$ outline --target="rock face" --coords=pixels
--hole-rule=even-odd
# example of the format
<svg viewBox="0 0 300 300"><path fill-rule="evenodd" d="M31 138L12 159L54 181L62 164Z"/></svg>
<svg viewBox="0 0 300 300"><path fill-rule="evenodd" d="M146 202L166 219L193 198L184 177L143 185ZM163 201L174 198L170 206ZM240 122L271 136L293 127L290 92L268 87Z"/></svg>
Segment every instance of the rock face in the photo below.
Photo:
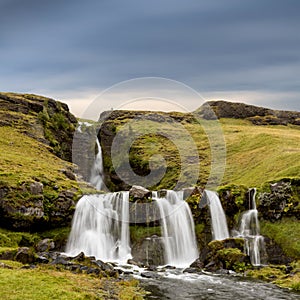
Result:
<svg viewBox="0 0 300 300"><path fill-rule="evenodd" d="M139 243L133 246L132 251L133 260L136 262L140 263L145 266L149 266L151 265L156 266L163 265L164 263L164 254L163 241L161 237L156 236L152 236L146 238Z"/></svg>
<svg viewBox="0 0 300 300"><path fill-rule="evenodd" d="M77 122L76 118L70 113L67 105L49 98L30 94L0 93L0 126L10 126L19 128L24 133L50 146L54 154L63 159L68 161L72 161L72 144L73 136Z"/></svg>
<svg viewBox="0 0 300 300"><path fill-rule="evenodd" d="M260 204L259 206L259 210L265 220L274 221L280 220L282 217L287 216L289 217L294 216L299 219L300 218L299 203L298 199L295 197L293 197L292 187L290 182L279 182L270 185L270 192L264 192L259 195L259 200Z"/></svg>
<svg viewBox="0 0 300 300"><path fill-rule="evenodd" d="M58 101L40 96L28 94L0 93L0 125L1 135L0 164L3 170L0 182L0 226L16 230L38 230L69 225L73 215L75 204L80 195L80 189L74 171L75 167L72 163L72 146L73 136L77 122L76 118L70 113L67 105Z"/></svg>

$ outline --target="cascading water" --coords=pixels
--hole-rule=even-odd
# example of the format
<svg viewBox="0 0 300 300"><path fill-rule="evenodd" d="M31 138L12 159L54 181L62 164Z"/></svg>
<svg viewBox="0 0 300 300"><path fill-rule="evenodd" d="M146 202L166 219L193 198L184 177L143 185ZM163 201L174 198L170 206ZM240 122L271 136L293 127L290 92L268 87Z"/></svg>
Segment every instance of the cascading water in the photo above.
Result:
<svg viewBox="0 0 300 300"><path fill-rule="evenodd" d="M198 252L195 235L193 218L188 204L183 199L183 192L177 192L168 190L165 197L159 197L155 191L153 194L153 198L156 202L159 208L164 242L166 264L178 267L185 267L190 265L199 256Z"/></svg>
<svg viewBox="0 0 300 300"><path fill-rule="evenodd" d="M99 141L98 138L96 138L97 150L98 151L93 165L91 171L90 182L97 190L101 190L102 189L104 184L103 181L103 170L102 151L101 146Z"/></svg>
<svg viewBox="0 0 300 300"><path fill-rule="evenodd" d="M245 245L246 253L250 256L250 260L252 265L257 266L261 265L262 257L266 256L265 255L265 251L264 238L260 234L260 230L258 218L258 212L256 208L255 195L256 197L256 189L252 188L249 192L249 210L243 213L240 223L239 231L238 236L245 238Z"/></svg>
<svg viewBox="0 0 300 300"><path fill-rule="evenodd" d="M126 262L131 257L131 253L129 231L129 192L112 193L93 195L86 195L81 198L77 204L72 224L71 232L66 247L66 254L73 256L82 252L88 256L94 256L99 259L106 261L117 261L122 263Z"/></svg>
<svg viewBox="0 0 300 300"><path fill-rule="evenodd" d="M225 214L223 209L219 198L217 193L212 191L206 190L205 189L205 194L206 194L211 216L212 228L212 232L213 240L222 240L228 238L229 236L228 228Z"/></svg>

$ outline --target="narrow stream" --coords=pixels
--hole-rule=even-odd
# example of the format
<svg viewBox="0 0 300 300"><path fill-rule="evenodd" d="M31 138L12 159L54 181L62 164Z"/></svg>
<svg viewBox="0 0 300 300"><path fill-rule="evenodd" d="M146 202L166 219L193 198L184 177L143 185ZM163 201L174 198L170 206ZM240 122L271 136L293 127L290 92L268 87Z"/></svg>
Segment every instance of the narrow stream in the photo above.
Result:
<svg viewBox="0 0 300 300"><path fill-rule="evenodd" d="M145 298L149 300L158 299L210 299L229 299L233 300L238 299L248 300L252 299L273 300L286 300L300 300L300 293L291 292L288 290L280 288L274 285L241 277L229 276L208 275L204 274L180 274L176 269L162 275L158 275L153 278L144 279L140 278L142 287L147 291L152 292Z"/></svg>

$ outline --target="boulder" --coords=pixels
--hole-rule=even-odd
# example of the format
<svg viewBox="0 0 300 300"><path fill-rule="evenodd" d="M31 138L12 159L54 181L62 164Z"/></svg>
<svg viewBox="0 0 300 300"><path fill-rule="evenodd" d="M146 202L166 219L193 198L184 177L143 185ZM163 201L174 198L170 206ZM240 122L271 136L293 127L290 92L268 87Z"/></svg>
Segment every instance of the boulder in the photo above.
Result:
<svg viewBox="0 0 300 300"><path fill-rule="evenodd" d="M133 185L129 191L129 195L132 200L133 198L133 201L140 200L148 200L148 198L151 198L152 194L149 190L141 186Z"/></svg>
<svg viewBox="0 0 300 300"><path fill-rule="evenodd" d="M19 248L15 257L15 260L20 262L24 264L30 264L34 262L35 262L36 258L35 255L31 249L27 247L22 247L20 248Z"/></svg>
<svg viewBox="0 0 300 300"><path fill-rule="evenodd" d="M53 240L51 239L45 238L47 239L44 239L37 244L36 248L38 252L43 252L53 250L55 248L55 244Z"/></svg>

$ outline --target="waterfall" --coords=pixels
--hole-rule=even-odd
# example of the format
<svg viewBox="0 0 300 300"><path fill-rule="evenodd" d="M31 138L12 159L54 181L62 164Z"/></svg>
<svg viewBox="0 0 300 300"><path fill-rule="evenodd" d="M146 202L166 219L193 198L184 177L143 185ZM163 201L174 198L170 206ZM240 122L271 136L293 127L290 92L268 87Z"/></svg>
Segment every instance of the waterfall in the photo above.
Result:
<svg viewBox="0 0 300 300"><path fill-rule="evenodd" d="M193 218L188 204L183 199L183 192L177 192L168 190L165 197L159 197L155 191L153 194L153 198L156 202L159 208L161 221L165 252L165 258L166 264L178 267L185 267L189 265L198 258L198 252L195 235Z"/></svg>
<svg viewBox="0 0 300 300"><path fill-rule="evenodd" d="M98 138L96 138L97 150L98 151L91 171L90 182L97 190L101 190L102 189L104 184L103 181L103 170L102 151L101 146L99 141Z"/></svg>
<svg viewBox="0 0 300 300"><path fill-rule="evenodd" d="M207 200L209 207L211 216L212 228L212 232L213 240L222 240L228 238L229 236L228 228L225 214L223 209L219 198L217 193L212 191L206 190L205 189L205 193L208 199Z"/></svg>
<svg viewBox="0 0 300 300"><path fill-rule="evenodd" d="M258 218L258 212L256 208L255 198L256 194L256 189L251 189L249 192L249 210L243 213L240 223L239 229L238 236L245 238L245 245L246 253L250 256L250 260L252 265L257 266L261 265L261 258L265 253L264 237L260 235L260 230Z"/></svg>
<svg viewBox="0 0 300 300"><path fill-rule="evenodd" d="M94 256L98 259L106 261L116 261L124 263L131 257L130 239L129 232L129 192L114 193L91 195L85 195L78 201L72 223L72 227L66 248L66 254L74 256L82 252L88 256Z"/></svg>

